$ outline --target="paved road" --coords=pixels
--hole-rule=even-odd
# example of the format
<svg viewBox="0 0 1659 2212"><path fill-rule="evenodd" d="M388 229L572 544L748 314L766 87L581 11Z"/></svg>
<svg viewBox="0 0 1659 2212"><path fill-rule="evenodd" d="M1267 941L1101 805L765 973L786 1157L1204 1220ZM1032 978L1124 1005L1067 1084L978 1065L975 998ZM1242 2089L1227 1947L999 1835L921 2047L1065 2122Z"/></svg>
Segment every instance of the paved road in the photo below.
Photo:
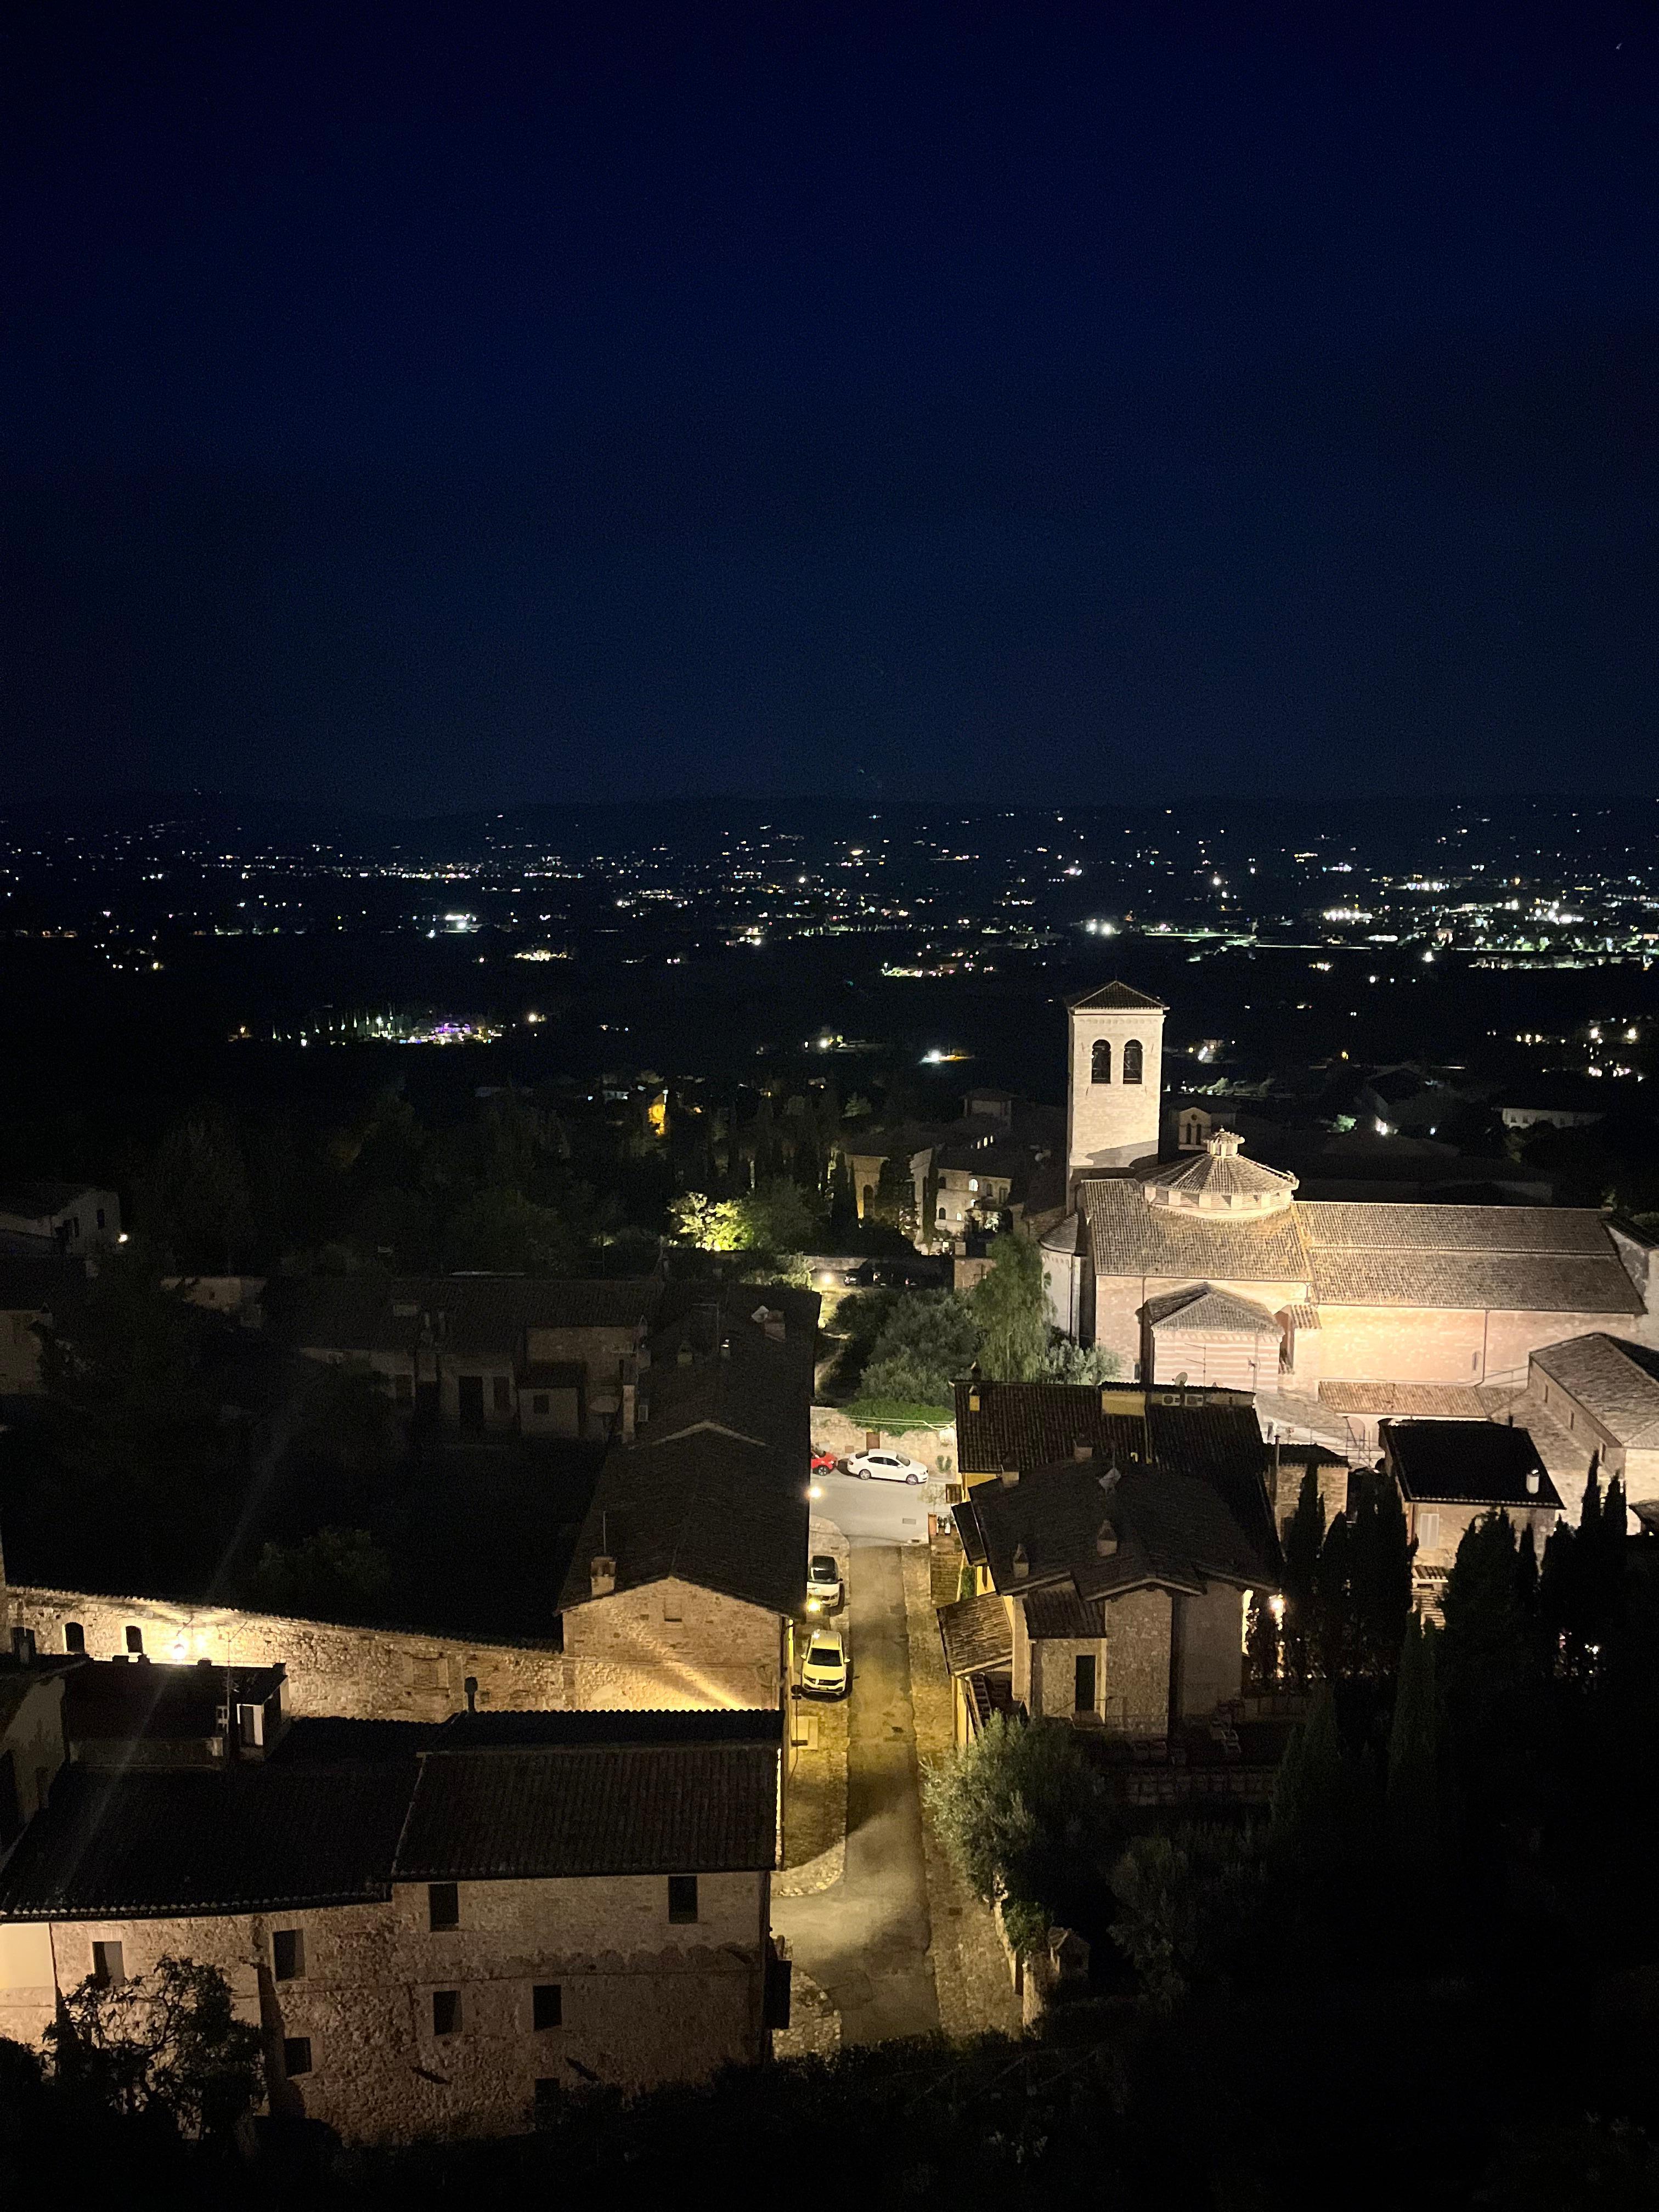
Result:
<svg viewBox="0 0 1659 2212"><path fill-rule="evenodd" d="M857 1479L837 1473L823 1473L812 1478L823 1494L814 1504L814 1511L834 1522L849 1539L870 1538L889 1544L926 1541L927 1534L927 1508L924 1487Z"/></svg>
<svg viewBox="0 0 1659 2212"><path fill-rule="evenodd" d="M849 1718L847 1852L844 1878L828 1890L806 1898L774 1899L773 1923L804 1972L823 1989L840 2013L846 2042L873 2042L937 2030L939 2013L928 1950L930 1936L900 1553L896 1544L854 1540L849 1571L849 1644L854 1666Z"/></svg>

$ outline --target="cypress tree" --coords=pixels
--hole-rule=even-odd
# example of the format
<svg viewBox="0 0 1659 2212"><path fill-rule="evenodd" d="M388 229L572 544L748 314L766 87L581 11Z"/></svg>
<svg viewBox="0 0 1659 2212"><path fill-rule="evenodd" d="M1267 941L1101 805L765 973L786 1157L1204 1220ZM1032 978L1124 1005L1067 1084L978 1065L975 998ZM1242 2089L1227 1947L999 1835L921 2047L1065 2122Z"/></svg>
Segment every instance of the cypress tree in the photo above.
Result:
<svg viewBox="0 0 1659 2212"><path fill-rule="evenodd" d="M1349 1796L1332 1686L1321 1683L1314 1692L1308 1718L1294 1731L1276 1778L1272 1803L1270 1837L1277 1845L1306 1860L1328 1862L1339 1854L1343 1842Z"/></svg>
<svg viewBox="0 0 1659 2212"><path fill-rule="evenodd" d="M1396 1858L1407 1868L1421 1870L1433 1863L1439 1848L1438 1724L1435 1675L1435 1634L1414 1614L1408 1618L1399 1656L1396 1693L1389 1745L1387 1808L1390 1843Z"/></svg>
<svg viewBox="0 0 1659 2212"><path fill-rule="evenodd" d="M1397 1662L1412 1607L1412 1547L1398 1487L1382 1468L1356 1478L1357 1509L1352 1513L1349 1573L1352 1664L1356 1671L1377 1680L1390 1675Z"/></svg>
<svg viewBox="0 0 1659 2212"><path fill-rule="evenodd" d="M1315 1646L1318 1665L1327 1680L1334 1680L1352 1671L1352 1570L1353 1548L1349 1516L1340 1513L1330 1523L1316 1568Z"/></svg>
<svg viewBox="0 0 1659 2212"><path fill-rule="evenodd" d="M1305 1682L1309 1671L1310 1638L1315 1615L1319 1559L1325 1539L1325 1508L1315 1466L1310 1463L1304 1476L1297 1503L1284 1534L1285 1617L1284 1644L1285 1665L1293 1681Z"/></svg>

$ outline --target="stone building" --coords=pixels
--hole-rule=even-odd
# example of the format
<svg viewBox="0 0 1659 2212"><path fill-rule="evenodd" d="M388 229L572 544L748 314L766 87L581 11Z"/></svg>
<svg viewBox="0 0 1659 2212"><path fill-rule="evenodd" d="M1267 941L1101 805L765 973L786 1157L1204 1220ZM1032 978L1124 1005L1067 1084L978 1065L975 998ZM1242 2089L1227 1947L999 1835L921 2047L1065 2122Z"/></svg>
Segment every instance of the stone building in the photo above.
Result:
<svg viewBox="0 0 1659 2212"><path fill-rule="evenodd" d="M1115 1738L1166 1741L1187 1727L1207 1729L1218 1711L1241 1694L1244 1593L1276 1586L1278 1550L1266 1481L1267 1451L1249 1401L1229 1394L1181 1394L1050 1383L1004 1384L969 1380L957 1386L958 1450L969 1495L955 1516L976 1589L939 1612L941 1632L956 1690L959 1740L996 1708L1064 1717Z"/></svg>
<svg viewBox="0 0 1659 2212"><path fill-rule="evenodd" d="M464 1491L455 1493L456 1547L501 1566L471 1577L465 1611L441 1583L433 1590L431 1625L298 1620L184 1596L121 1595L9 1582L0 1557L0 1626L32 1632L41 1653L285 1668L288 1704L295 1714L436 1722L470 1705L484 1711L779 1705L787 1683L792 1626L805 1601L811 1406L817 1303L815 1294L769 1292L691 1303L641 1346L634 1443L617 1441L602 1455L578 1445L536 1447L584 1461L570 1522L479 1522Z"/></svg>
<svg viewBox="0 0 1659 2212"><path fill-rule="evenodd" d="M581 1280L507 1276L383 1277L365 1273L270 1286L266 1298L275 1328L295 1349L313 1358L366 1368L384 1378L398 1406L465 1433L597 1437L631 1434L646 1340L663 1307L665 1286L659 1279Z"/></svg>
<svg viewBox="0 0 1659 2212"><path fill-rule="evenodd" d="M1562 1510L1562 1500L1527 1429L1493 1421L1385 1420L1382 1425L1382 1465L1399 1486L1410 1539L1414 1542L1413 1581L1419 1604L1435 1606L1463 1535L1473 1522L1498 1510L1505 1512L1519 1534L1530 1527L1539 1558Z"/></svg>
<svg viewBox="0 0 1659 2212"><path fill-rule="evenodd" d="M956 1510L957 1528L981 1589L940 1612L941 1630L952 1678L967 1685L958 1697L959 1728L970 1729L976 1703L971 1677L1006 1670L1007 1698L1031 1717L1060 1717L1118 1737L1165 1741L1188 1724L1206 1726L1242 1693L1244 1595L1273 1583L1274 1567L1249 1540L1216 1491L1201 1480L1145 1466L1125 1471L1083 1444L1072 1460L981 1486Z"/></svg>
<svg viewBox="0 0 1659 2212"><path fill-rule="evenodd" d="M123 1241L119 1201L116 1193L76 1182L46 1181L0 1185L0 1251L21 1256L59 1256L86 1259Z"/></svg>
<svg viewBox="0 0 1659 2212"><path fill-rule="evenodd" d="M1598 1332L1540 1347L1531 1355L1525 1393L1514 1411L1524 1420L1565 1503L1575 1510L1581 1500L1593 1458L1603 1480L1621 1480L1635 1529L1659 1514L1659 1351Z"/></svg>
<svg viewBox="0 0 1659 2212"><path fill-rule="evenodd" d="M1648 1256L1637 1240L1594 1209L1298 1200L1295 1176L1245 1158L1236 1131L1212 1128L1200 1153L1159 1161L1157 1082L1164 1009L1127 987L1115 983L1074 1001L1071 1010L1068 1165L1073 1208L1042 1239L1052 1321L1068 1335L1115 1352L1125 1371L1158 1383L1176 1378L1225 1380L1313 1402L1306 1425L1316 1432L1321 1395L1358 1383L1405 1394L1381 1412L1413 1412L1410 1393L1421 1386L1522 1386L1535 1349L1593 1331L1645 1342L1656 1334L1648 1304Z"/></svg>
<svg viewBox="0 0 1659 2212"><path fill-rule="evenodd" d="M202 1766L67 1767L0 1868L0 2036L38 2042L62 1996L88 1977L109 1983L143 1975L168 1954L218 1966L228 1978L239 2014L261 2032L270 2112L325 2124L350 2143L522 2131L583 2087L600 2082L634 2092L766 2057L772 2023L787 2020L787 1972L769 1942L769 1882L779 1834L780 1722L775 1712L465 1717L442 1728L297 1721L268 1758Z"/></svg>

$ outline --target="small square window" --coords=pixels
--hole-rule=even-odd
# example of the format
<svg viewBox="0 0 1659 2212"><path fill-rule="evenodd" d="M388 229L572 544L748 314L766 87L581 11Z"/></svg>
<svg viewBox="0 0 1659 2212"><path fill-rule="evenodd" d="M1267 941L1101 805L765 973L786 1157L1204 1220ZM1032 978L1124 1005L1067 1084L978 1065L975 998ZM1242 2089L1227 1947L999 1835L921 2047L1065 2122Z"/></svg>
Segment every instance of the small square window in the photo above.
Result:
<svg viewBox="0 0 1659 2212"><path fill-rule="evenodd" d="M143 1632L141 1627L136 1625L127 1625L125 1629L125 1648L129 1655L142 1655L143 1648Z"/></svg>
<svg viewBox="0 0 1659 2212"><path fill-rule="evenodd" d="M302 1978L306 1972L305 1943L303 1932L298 1929L276 1930L272 1937L273 1967L274 1978L279 1982Z"/></svg>
<svg viewBox="0 0 1659 2212"><path fill-rule="evenodd" d="M539 1393L532 1396L532 1413L537 1419L546 1419L550 1413L550 1394Z"/></svg>
<svg viewBox="0 0 1659 2212"><path fill-rule="evenodd" d="M94 1942L92 1980L100 1989L118 1986L125 1981L123 1945L117 1942Z"/></svg>
<svg viewBox="0 0 1659 2212"><path fill-rule="evenodd" d="M303 2036L283 2039L283 2063L285 2076L292 2078L307 2074L312 2070L313 2062L311 2038Z"/></svg>
<svg viewBox="0 0 1659 2212"><path fill-rule="evenodd" d="M459 1923L458 1883L451 1881L428 1884L428 1926L431 1930L439 1931L457 1929Z"/></svg>
<svg viewBox="0 0 1659 2212"><path fill-rule="evenodd" d="M70 1621L64 1624L64 1650L66 1653L84 1655L86 1649L84 1625L75 1621Z"/></svg>
<svg viewBox="0 0 1659 2212"><path fill-rule="evenodd" d="M444 2037L459 2032L461 2025L461 1992L455 1990L434 1990L432 1999L433 2030L434 2036Z"/></svg>
<svg viewBox="0 0 1659 2212"><path fill-rule="evenodd" d="M536 1984L532 1991L532 2027L537 2031L562 2026L562 1984Z"/></svg>
<svg viewBox="0 0 1659 2212"><path fill-rule="evenodd" d="M698 1876L681 1875L668 1877L668 1917L671 1923L682 1924L696 1923L698 1919Z"/></svg>

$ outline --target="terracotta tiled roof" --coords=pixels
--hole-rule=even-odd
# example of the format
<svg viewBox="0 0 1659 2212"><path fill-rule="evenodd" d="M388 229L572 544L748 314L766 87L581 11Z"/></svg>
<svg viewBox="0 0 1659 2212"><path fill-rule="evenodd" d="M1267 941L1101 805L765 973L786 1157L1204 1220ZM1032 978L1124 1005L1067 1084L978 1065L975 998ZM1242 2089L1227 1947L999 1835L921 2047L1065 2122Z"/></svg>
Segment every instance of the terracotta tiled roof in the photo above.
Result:
<svg viewBox="0 0 1659 2212"><path fill-rule="evenodd" d="M1000 1592L1021 1596L1045 1583L1069 1583L1081 1599L1105 1596L1152 1583L1189 1591L1201 1590L1211 1578L1250 1585L1270 1579L1273 1568L1249 1540L1215 1488L1206 1482L1158 1468L1133 1468L1113 1483L1103 1482L1098 1465L1070 1462L1028 1474L1014 1485L980 1486L957 1512L975 1516L994 1586ZM1103 1555L1096 1545L1102 1522L1109 1522L1118 1539L1115 1552ZM1023 1545L1030 1572L1022 1578L1014 1573L1014 1550Z"/></svg>
<svg viewBox="0 0 1659 2212"><path fill-rule="evenodd" d="M392 1871L396 1880L488 1880L769 1869L775 1861L780 1747L775 1742L556 1747L471 1753L434 1751L424 1757Z"/></svg>
<svg viewBox="0 0 1659 2212"><path fill-rule="evenodd" d="M1098 1275L1306 1283L1320 1305L1400 1305L1449 1309L1635 1314L1644 1306L1600 1214L1589 1209L1295 1201L1282 1212L1243 1221L1149 1204L1137 1182L1092 1177L1079 1186Z"/></svg>
<svg viewBox="0 0 1659 2212"><path fill-rule="evenodd" d="M985 1668L1007 1666L1012 1661L1012 1631L1005 1601L994 1592L959 1600L938 1610L948 1671L953 1675L965 1674Z"/></svg>
<svg viewBox="0 0 1659 2212"><path fill-rule="evenodd" d="M1419 1307L1455 1310L1635 1314L1644 1310L1640 1297L1610 1246L1605 1256L1531 1252L1501 1254L1439 1250L1420 1247L1407 1250L1343 1251L1316 1250L1312 1255L1313 1286L1321 1304Z"/></svg>
<svg viewBox="0 0 1659 2212"><path fill-rule="evenodd" d="M1169 1011L1164 1004L1118 981L1114 981L1068 1001L1071 1011L1152 1012L1163 1012Z"/></svg>
<svg viewBox="0 0 1659 2212"><path fill-rule="evenodd" d="M0 1917L38 1919L165 1916L372 1900L389 1895L392 1863L416 1778L414 1761L407 1759L370 1765L311 1767L276 1762L198 1771L68 1766L56 1778L48 1805L33 1819L0 1875Z"/></svg>
<svg viewBox="0 0 1659 2212"><path fill-rule="evenodd" d="M1179 1159L1144 1179L1144 1184L1152 1184L1191 1199L1224 1200L1228 1196L1257 1198L1285 1195L1297 1188L1296 1176L1269 1168L1239 1153L1206 1150L1201 1153Z"/></svg>
<svg viewBox="0 0 1659 2212"><path fill-rule="evenodd" d="M1297 1206L1242 1220L1152 1205L1145 1197L1139 1182L1103 1177L1085 1179L1079 1187L1079 1205L1087 1220L1095 1271L1105 1276L1147 1275L1177 1279L1279 1282L1305 1285L1310 1279L1310 1262L1298 1231Z"/></svg>
<svg viewBox="0 0 1659 2212"><path fill-rule="evenodd" d="M1433 1383L1322 1381L1319 1386L1319 1400L1337 1413L1363 1416L1393 1415L1407 1417L1482 1419L1488 1412L1476 1390L1469 1386Z"/></svg>
<svg viewBox="0 0 1659 2212"><path fill-rule="evenodd" d="M1153 1328L1161 1333L1206 1332L1279 1337L1279 1327L1273 1313L1207 1285L1195 1290L1176 1292L1148 1302L1145 1311Z"/></svg>
<svg viewBox="0 0 1659 2212"><path fill-rule="evenodd" d="M1532 1364L1580 1404L1620 1444L1647 1449L1659 1443L1659 1352L1596 1332L1534 1351Z"/></svg>

